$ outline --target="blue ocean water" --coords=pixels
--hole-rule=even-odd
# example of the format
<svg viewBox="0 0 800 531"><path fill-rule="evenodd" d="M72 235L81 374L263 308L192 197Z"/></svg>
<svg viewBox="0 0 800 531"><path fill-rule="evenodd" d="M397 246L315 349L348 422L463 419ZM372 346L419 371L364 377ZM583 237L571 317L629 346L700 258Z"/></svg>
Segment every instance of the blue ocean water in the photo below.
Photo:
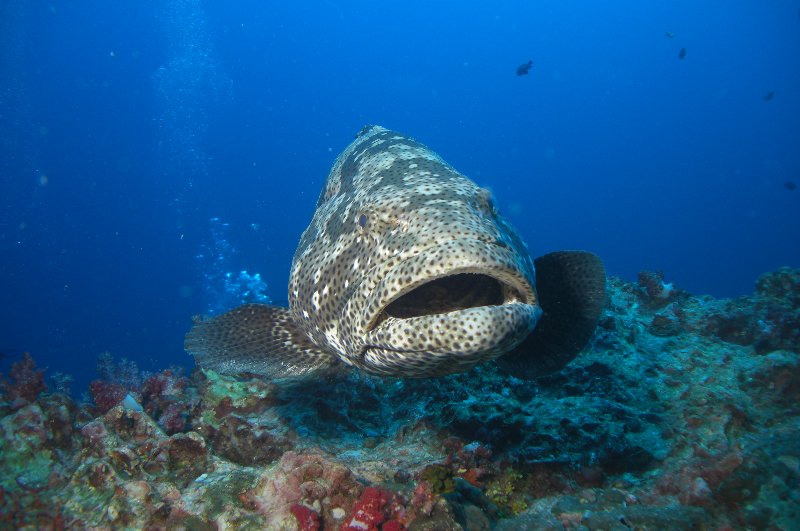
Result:
<svg viewBox="0 0 800 531"><path fill-rule="evenodd" d="M75 390L83 390L102 351L134 360L144 369L193 364L181 346L192 315L232 306L243 296L284 302L291 257L334 158L366 123L379 124L419 139L476 182L493 190L500 209L518 228L536 256L556 249L589 249L602 257L610 274L633 280L639 270L663 270L666 280L692 292L727 297L749 293L758 275L784 265L800 266L800 176L800 5L797 1L745 2L447 2L203 2L198 0L45 2L20 0L0 5L0 344L2 370L23 351L30 351L43 367L76 374ZM517 77L516 68L531 59L530 74Z"/></svg>

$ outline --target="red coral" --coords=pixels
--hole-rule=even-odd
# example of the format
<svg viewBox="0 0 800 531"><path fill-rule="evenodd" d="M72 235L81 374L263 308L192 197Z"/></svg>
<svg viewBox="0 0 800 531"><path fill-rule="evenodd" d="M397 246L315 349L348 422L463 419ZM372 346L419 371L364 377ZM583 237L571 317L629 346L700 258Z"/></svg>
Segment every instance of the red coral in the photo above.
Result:
<svg viewBox="0 0 800 531"><path fill-rule="evenodd" d="M120 384L108 382L100 380L95 380L90 383L90 391L94 401L101 413L105 413L122 401L127 394L127 390Z"/></svg>
<svg viewBox="0 0 800 531"><path fill-rule="evenodd" d="M149 376L142 385L142 395L144 399L157 400L167 397L173 397L180 394L188 383L186 377L178 377L171 370L167 369L160 373Z"/></svg>
<svg viewBox="0 0 800 531"><path fill-rule="evenodd" d="M460 476L474 486L481 488L483 485L479 478L485 474L483 470L479 468L470 468L460 475Z"/></svg>
<svg viewBox="0 0 800 531"><path fill-rule="evenodd" d="M290 508L290 512L297 518L300 527L300 531L316 531L320 529L319 515L313 510L303 505L295 504Z"/></svg>
<svg viewBox="0 0 800 531"><path fill-rule="evenodd" d="M674 289L671 283L664 283L664 276L663 272L642 271L638 275L638 284L644 291L650 301L666 300L672 297L675 293Z"/></svg>
<svg viewBox="0 0 800 531"><path fill-rule="evenodd" d="M165 431L169 435L176 433L186 431L186 420L184 414L184 409L179 405L175 403L169 403L164 411L158 419L158 423Z"/></svg>
<svg viewBox="0 0 800 531"><path fill-rule="evenodd" d="M40 393L47 389L44 380L44 370L36 370L36 365L30 354L26 352L21 360L13 364L10 373L11 380L7 380L0 376L0 386L4 391L6 395L12 402L21 401L20 407L28 403L34 402Z"/></svg>
<svg viewBox="0 0 800 531"><path fill-rule="evenodd" d="M386 491L377 487L367 487L362 494L359 500L355 503L352 518L341 526L341 531L376 531L379 529L378 525L382 523L385 519L383 508L387 504L390 494Z"/></svg>
<svg viewBox="0 0 800 531"><path fill-rule="evenodd" d="M169 371L165 371L158 374L154 374L148 377L144 382L142 386L142 394L143 398L156 399L160 398L167 390L169 386Z"/></svg>

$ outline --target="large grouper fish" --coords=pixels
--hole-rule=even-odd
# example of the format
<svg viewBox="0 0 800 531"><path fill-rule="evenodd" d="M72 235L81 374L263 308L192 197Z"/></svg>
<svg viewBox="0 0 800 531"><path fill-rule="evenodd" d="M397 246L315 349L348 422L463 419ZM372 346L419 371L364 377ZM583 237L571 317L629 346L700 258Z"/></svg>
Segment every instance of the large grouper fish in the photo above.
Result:
<svg viewBox="0 0 800 531"><path fill-rule="evenodd" d="M597 255L581 251L554 252L532 261L526 245L511 224L499 214L490 193L459 173L427 147L410 138L378 126L366 126L336 160L317 203L317 209L295 252L289 280L289 307L249 303L210 319L197 318L185 341L185 347L201 367L223 373L254 373L276 378L308 375L346 364L373 374L402 377L433 377L467 370L477 364L493 360L513 376L531 378L558 371L573 359L590 340L605 302L605 270Z"/></svg>

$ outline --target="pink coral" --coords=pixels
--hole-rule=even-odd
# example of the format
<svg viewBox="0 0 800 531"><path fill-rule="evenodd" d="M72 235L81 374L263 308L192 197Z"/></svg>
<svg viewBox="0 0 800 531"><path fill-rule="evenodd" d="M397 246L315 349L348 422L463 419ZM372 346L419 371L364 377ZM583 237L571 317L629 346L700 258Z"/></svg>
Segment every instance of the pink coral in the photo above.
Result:
<svg viewBox="0 0 800 531"><path fill-rule="evenodd" d="M94 401L101 413L105 413L122 401L127 394L127 390L121 385L116 383L112 383L100 380L95 380L90 383L90 391Z"/></svg>
<svg viewBox="0 0 800 531"><path fill-rule="evenodd" d="M28 403L35 401L38 395L46 389L44 381L44 370L36 370L36 365L30 354L26 352L21 360L13 364L10 373L11 380L5 380L0 374L0 386L3 390L10 401L16 403L20 407Z"/></svg>
<svg viewBox="0 0 800 531"><path fill-rule="evenodd" d="M186 420L183 414L184 410L181 406L175 403L169 403L164 411L159 418L158 423L168 435L184 431L186 428Z"/></svg>
<svg viewBox="0 0 800 531"><path fill-rule="evenodd" d="M436 502L436 496L432 491L430 485L427 481L420 481L414 491L412 499L413 506L419 510L423 515L430 515L432 512Z"/></svg>
<svg viewBox="0 0 800 531"><path fill-rule="evenodd" d="M185 395L185 390L188 385L187 377L179 376L178 372L168 369L159 373L150 375L141 386L142 405L147 413L157 420L159 425L164 429L167 434L172 434L186 431L188 427L188 420L191 416L191 403Z"/></svg>
<svg viewBox="0 0 800 531"><path fill-rule="evenodd" d="M256 510L266 517L265 527L278 527L294 505L301 505L319 507L317 511L321 522L330 523L337 519L333 515L334 509L352 507L363 489L346 466L329 460L324 456L316 454L299 454L292 451L284 451L274 473L265 478L254 488L247 493L246 497Z"/></svg>
<svg viewBox="0 0 800 531"><path fill-rule="evenodd" d="M188 383L187 378L176 376L172 370L167 369L160 373L149 376L142 385L142 393L143 397L155 400L164 398L168 396L173 397L181 393Z"/></svg>

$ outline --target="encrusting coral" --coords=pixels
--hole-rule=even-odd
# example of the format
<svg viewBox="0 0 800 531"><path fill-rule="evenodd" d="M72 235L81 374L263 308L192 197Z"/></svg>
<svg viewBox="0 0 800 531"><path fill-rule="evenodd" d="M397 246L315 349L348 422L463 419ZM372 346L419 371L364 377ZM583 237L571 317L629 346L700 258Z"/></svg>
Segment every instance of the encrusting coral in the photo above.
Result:
<svg viewBox="0 0 800 531"><path fill-rule="evenodd" d="M800 520L800 303L800 270L782 269L759 278L754 295L731 300L694 296L664 283L662 274L642 273L637 284L608 279L608 303L590 347L562 372L530 382L507 377L488 364L464 374L429 380L378 379L351 372L324 379L276 383L196 371L185 377L178 368L143 375L132 362L102 358L98 378L90 386L93 403L77 403L63 392L46 390L43 373L28 354L0 382L0 528L159 528L315 530L489 529L740 528L796 529Z"/></svg>

